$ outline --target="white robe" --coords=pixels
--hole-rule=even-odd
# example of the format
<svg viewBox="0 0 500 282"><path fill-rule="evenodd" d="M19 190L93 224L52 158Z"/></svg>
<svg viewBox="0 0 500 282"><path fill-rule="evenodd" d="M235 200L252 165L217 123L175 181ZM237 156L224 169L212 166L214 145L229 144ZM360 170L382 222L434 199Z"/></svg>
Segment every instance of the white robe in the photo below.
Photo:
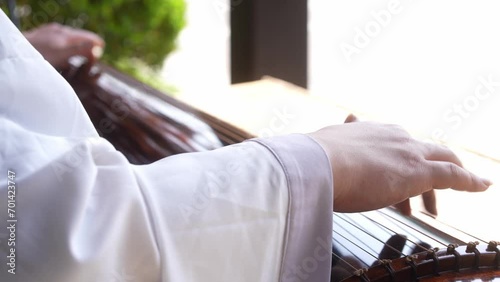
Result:
<svg viewBox="0 0 500 282"><path fill-rule="evenodd" d="M99 137L73 90L27 41L4 14L0 14L0 281L74 282L83 281L250 281L330 281L333 181L328 158L321 147L309 137L300 134L264 139L255 139L209 152L184 154L169 157L149 165L132 165L107 141Z"/></svg>

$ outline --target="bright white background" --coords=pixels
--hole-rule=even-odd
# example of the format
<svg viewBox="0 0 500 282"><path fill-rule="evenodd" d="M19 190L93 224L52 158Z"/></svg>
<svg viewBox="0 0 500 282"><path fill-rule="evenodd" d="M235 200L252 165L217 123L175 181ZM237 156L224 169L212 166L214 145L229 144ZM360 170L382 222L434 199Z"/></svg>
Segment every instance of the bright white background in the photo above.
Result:
<svg viewBox="0 0 500 282"><path fill-rule="evenodd" d="M186 18L187 24L180 34L178 40L177 50L168 56L162 71L162 78L169 84L179 89L178 95L207 95L225 90L230 85L229 49L230 39L229 16L230 0L186 0L187 5Z"/></svg>
<svg viewBox="0 0 500 282"><path fill-rule="evenodd" d="M310 0L310 64L309 77L311 94L328 97L347 108L366 114L374 119L402 124L415 133L430 136L435 130L441 130L449 143L466 147L500 159L500 86L487 98L481 100L474 97L475 89L480 83L479 77L492 75L495 81L500 81L500 2L493 0L465 1L443 0L439 1L425 0L366 0L332 1ZM356 48L355 39L358 34L357 29L362 30L369 40L357 42L362 48ZM341 48L342 44L353 46L357 51L350 56L345 55ZM465 113L460 114L453 106L466 103ZM391 16L377 21L374 15L381 14L386 14L392 11ZM367 27L372 32L370 36L366 34Z"/></svg>

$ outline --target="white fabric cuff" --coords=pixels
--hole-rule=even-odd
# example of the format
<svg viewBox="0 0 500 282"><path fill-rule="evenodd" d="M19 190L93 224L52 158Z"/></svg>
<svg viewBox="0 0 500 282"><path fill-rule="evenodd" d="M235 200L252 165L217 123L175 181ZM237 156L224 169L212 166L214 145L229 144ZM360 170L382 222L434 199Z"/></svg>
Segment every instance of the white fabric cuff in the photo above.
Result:
<svg viewBox="0 0 500 282"><path fill-rule="evenodd" d="M329 281L331 270L332 213L333 207L333 180L332 171L329 159L321 146L309 136L300 134L290 135L265 139L252 139L251 141L257 142L268 148L280 162L285 172L289 187L289 208L288 223L285 241L283 262L281 276L281 281Z"/></svg>

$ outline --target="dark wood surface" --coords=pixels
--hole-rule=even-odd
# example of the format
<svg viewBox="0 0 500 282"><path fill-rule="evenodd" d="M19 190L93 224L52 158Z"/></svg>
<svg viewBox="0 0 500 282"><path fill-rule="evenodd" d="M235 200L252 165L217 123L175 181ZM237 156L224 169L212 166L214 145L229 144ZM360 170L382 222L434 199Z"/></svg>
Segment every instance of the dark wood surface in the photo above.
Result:
<svg viewBox="0 0 500 282"><path fill-rule="evenodd" d="M134 164L146 164L174 154L209 150L240 142L253 136L210 115L198 110L105 65L99 64L91 69L87 66L74 66L63 74L74 89L100 135L108 140Z"/></svg>

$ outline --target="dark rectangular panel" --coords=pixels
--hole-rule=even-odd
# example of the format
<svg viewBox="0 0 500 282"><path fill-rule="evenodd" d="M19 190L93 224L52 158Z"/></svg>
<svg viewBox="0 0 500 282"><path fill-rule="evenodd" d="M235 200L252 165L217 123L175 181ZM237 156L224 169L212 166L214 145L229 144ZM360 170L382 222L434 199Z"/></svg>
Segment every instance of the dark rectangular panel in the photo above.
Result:
<svg viewBox="0 0 500 282"><path fill-rule="evenodd" d="M229 0L231 5L231 67L232 83L244 82L259 79L264 75L270 75L307 88L307 0Z"/></svg>

